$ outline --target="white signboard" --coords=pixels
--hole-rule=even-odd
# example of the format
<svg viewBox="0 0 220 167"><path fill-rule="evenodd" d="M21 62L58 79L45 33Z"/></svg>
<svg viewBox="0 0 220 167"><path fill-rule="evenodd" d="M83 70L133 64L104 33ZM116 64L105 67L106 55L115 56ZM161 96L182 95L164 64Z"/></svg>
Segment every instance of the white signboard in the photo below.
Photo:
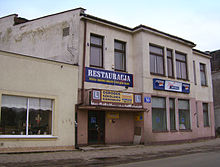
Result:
<svg viewBox="0 0 220 167"><path fill-rule="evenodd" d="M169 81L165 81L165 90L171 91L182 92L182 83L180 82Z"/></svg>

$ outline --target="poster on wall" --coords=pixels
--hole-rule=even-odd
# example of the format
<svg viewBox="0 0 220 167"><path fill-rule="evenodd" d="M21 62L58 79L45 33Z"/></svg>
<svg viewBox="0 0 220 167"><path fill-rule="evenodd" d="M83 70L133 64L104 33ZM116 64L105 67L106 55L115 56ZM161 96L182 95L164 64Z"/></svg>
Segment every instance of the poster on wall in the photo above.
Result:
<svg viewBox="0 0 220 167"><path fill-rule="evenodd" d="M90 82L104 84L114 85L121 86L129 87L133 87L133 74L119 72L113 71L111 71L99 69L87 67L85 69L85 80L86 82Z"/></svg>

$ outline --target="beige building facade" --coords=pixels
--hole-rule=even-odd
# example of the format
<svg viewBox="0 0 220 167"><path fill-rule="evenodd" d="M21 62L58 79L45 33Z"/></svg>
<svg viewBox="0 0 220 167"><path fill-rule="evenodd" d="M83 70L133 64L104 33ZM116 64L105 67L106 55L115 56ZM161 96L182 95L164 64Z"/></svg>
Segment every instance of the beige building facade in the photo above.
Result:
<svg viewBox="0 0 220 167"><path fill-rule="evenodd" d="M1 151L30 150L54 150L73 149L75 145L75 129L74 125L75 117L75 105L77 102L77 82L78 70L76 66L70 64L57 62L13 53L10 52L0 51L0 65L1 71L0 78L1 76L0 87L0 102L1 106L0 111L0 135Z"/></svg>
<svg viewBox="0 0 220 167"><path fill-rule="evenodd" d="M76 145L101 144L128 143L146 143L194 140L202 138L210 138L214 137L214 120L212 86L210 64L210 56L200 51L193 49L196 45L192 42L160 31L143 25L131 28L87 14L83 8L76 9L64 12L21 23L22 19L14 15L8 16L0 19L1 31L0 41L2 50L17 52L78 65L78 76L77 85L78 93L76 107L77 116L76 118L77 124ZM15 24L14 18L20 21Z"/></svg>

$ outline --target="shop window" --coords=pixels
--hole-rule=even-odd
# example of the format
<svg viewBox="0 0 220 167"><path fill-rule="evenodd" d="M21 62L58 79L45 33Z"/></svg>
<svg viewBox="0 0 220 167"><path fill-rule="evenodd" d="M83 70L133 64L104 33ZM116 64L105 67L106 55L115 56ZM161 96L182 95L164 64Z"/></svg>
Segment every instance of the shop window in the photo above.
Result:
<svg viewBox="0 0 220 167"><path fill-rule="evenodd" d="M175 99L171 98L169 100L169 104L170 118L170 130L176 130L176 125L175 110Z"/></svg>
<svg viewBox="0 0 220 167"><path fill-rule="evenodd" d="M15 96L3 95L2 98L1 108L0 119L0 135L51 135L52 133L52 102L54 102L50 99L35 98L31 98Z"/></svg>
<svg viewBox="0 0 220 167"><path fill-rule="evenodd" d="M208 107L208 103L203 103L203 117L204 123L204 127L209 127L209 116Z"/></svg>
<svg viewBox="0 0 220 167"><path fill-rule="evenodd" d="M186 55L181 53L176 53L176 74L178 79L182 79L187 80L187 66L186 59Z"/></svg>
<svg viewBox="0 0 220 167"><path fill-rule="evenodd" d="M190 130L190 119L189 100L178 100L178 104L179 118L179 129L182 130Z"/></svg>
<svg viewBox="0 0 220 167"><path fill-rule="evenodd" d="M90 42L90 66L101 67L103 67L103 37L95 35L91 35Z"/></svg>
<svg viewBox="0 0 220 167"><path fill-rule="evenodd" d="M115 40L114 44L114 48L115 62L115 70L126 71L126 56L125 52L126 44L125 42L122 42Z"/></svg>
<svg viewBox="0 0 220 167"><path fill-rule="evenodd" d="M166 119L166 103L165 98L161 97L152 97L152 130L155 131L163 131L167 130Z"/></svg>
<svg viewBox="0 0 220 167"><path fill-rule="evenodd" d="M150 45L150 70L151 74L162 75L164 75L164 54L163 49L162 47L154 46Z"/></svg>
<svg viewBox="0 0 220 167"><path fill-rule="evenodd" d="M207 86L206 75L206 68L205 64L200 63L200 70L201 84L203 86Z"/></svg>
<svg viewBox="0 0 220 167"><path fill-rule="evenodd" d="M167 69L168 77L173 77L173 59L172 50L168 49L167 50Z"/></svg>

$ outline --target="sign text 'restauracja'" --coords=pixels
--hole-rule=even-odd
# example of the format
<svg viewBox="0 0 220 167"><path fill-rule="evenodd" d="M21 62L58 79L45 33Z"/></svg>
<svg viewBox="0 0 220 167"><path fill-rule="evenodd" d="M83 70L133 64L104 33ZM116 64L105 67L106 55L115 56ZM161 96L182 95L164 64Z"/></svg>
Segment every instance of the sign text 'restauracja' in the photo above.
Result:
<svg viewBox="0 0 220 167"><path fill-rule="evenodd" d="M131 74L118 72L103 70L92 68L90 68L86 67L86 70L85 81L89 82L93 82L105 84L117 85L120 86L126 86L133 87L133 75Z"/></svg>

